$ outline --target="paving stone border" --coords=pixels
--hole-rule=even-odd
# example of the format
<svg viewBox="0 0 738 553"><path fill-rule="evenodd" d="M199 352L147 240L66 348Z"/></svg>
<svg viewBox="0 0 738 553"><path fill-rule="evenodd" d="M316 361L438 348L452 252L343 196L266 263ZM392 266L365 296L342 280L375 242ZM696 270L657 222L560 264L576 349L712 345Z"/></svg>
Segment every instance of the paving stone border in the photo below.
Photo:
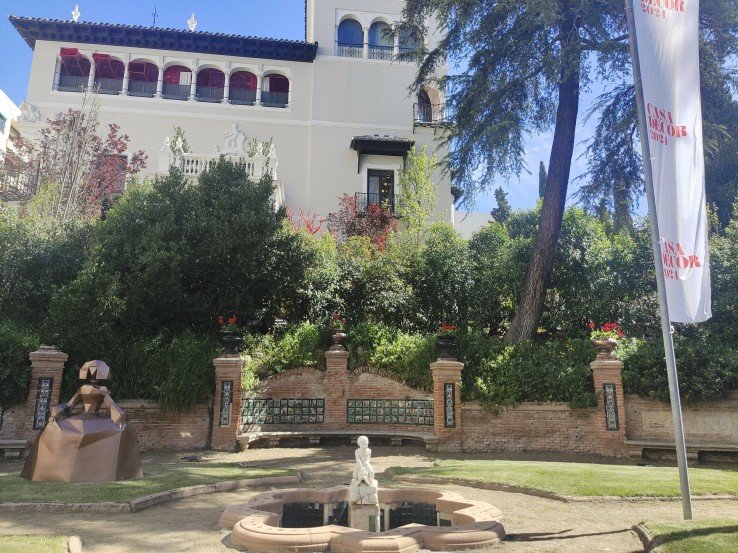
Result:
<svg viewBox="0 0 738 553"><path fill-rule="evenodd" d="M497 491L517 493L569 503L580 503L637 502L660 501L666 502L681 501L679 496L668 497L664 496L640 496L630 497L608 496L571 496L543 491L538 489L499 483L493 483L477 480L439 476L435 477L428 477L406 474L396 474L390 469L385 470L384 474L392 481L425 484L451 484ZM693 495L692 500L709 500L738 501L738 496L725 494L721 495Z"/></svg>
<svg viewBox="0 0 738 553"><path fill-rule="evenodd" d="M288 476L266 477L225 481L209 484L189 486L142 496L123 503L106 502L92 503L64 503L60 502L42 503L0 503L0 512L84 512L107 513L120 513L137 512L154 505L173 500L220 492L231 492L242 488L272 485L295 484L301 482L301 476Z"/></svg>

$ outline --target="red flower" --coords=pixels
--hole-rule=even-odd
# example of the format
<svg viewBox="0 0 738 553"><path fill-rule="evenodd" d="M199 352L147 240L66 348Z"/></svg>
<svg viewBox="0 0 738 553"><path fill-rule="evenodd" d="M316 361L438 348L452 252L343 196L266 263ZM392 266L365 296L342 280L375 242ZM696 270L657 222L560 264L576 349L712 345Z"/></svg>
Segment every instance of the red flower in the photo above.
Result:
<svg viewBox="0 0 738 553"><path fill-rule="evenodd" d="M231 315L228 319L228 324L236 324L237 322L237 318L235 315Z"/></svg>
<svg viewBox="0 0 738 553"><path fill-rule="evenodd" d="M217 321L219 325L223 325L224 323L224 317L221 315L219 315Z"/></svg>
<svg viewBox="0 0 738 553"><path fill-rule="evenodd" d="M622 330L618 329L617 332L618 337L622 338L625 334Z"/></svg>
<svg viewBox="0 0 738 553"><path fill-rule="evenodd" d="M594 322L593 321L589 321L588 326L590 329L594 329L596 326Z"/></svg>

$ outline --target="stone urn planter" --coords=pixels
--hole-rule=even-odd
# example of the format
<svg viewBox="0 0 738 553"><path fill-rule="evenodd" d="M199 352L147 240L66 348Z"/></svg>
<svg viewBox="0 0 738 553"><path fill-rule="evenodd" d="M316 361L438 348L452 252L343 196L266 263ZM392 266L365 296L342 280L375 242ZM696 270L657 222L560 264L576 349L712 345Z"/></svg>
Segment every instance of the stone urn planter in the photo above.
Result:
<svg viewBox="0 0 738 553"><path fill-rule="evenodd" d="M345 350L344 343L347 336L344 329L338 328L334 328L331 333L333 344L330 349L335 350Z"/></svg>
<svg viewBox="0 0 738 553"><path fill-rule="evenodd" d="M457 337L455 335L445 334L438 334L436 337L436 350L439 359L447 359L456 360Z"/></svg>
<svg viewBox="0 0 738 553"><path fill-rule="evenodd" d="M239 348L243 345L244 339L241 333L235 332L220 332L218 335L218 339L223 349L222 352L225 354L238 354Z"/></svg>
<svg viewBox="0 0 738 553"><path fill-rule="evenodd" d="M598 357L613 358L614 356L612 352L614 351L618 344L617 340L610 338L604 339L596 339L592 340L592 342L596 348Z"/></svg>

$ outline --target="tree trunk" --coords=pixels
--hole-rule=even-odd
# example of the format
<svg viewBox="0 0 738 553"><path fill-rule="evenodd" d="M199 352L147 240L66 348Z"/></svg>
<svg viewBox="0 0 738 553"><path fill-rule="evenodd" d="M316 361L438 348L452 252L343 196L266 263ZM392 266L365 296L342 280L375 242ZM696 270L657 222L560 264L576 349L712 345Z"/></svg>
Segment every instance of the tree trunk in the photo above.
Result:
<svg viewBox="0 0 738 553"><path fill-rule="evenodd" d="M553 267L556 247L563 219L572 159L579 103L579 92L581 65L581 53L579 49L576 18L567 2L563 1L561 5L564 19L561 24L561 35L568 38L563 39L561 79L558 86L558 103L555 128L538 230L524 285L515 315L505 336L506 342L513 343L531 339L535 337L540 318L543 310L546 291Z"/></svg>

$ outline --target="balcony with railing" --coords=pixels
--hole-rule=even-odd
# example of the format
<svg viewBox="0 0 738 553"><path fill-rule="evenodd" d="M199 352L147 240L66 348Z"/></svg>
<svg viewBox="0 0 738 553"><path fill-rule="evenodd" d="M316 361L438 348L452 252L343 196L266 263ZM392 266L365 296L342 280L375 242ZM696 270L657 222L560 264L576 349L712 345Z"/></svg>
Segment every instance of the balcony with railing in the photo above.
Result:
<svg viewBox="0 0 738 553"><path fill-rule="evenodd" d="M39 173L38 166L33 166L23 163L12 164L6 161L4 163L0 161L0 199L11 202L16 201L26 201L35 195L38 188ZM8 152L8 156L14 155Z"/></svg>
<svg viewBox="0 0 738 553"><path fill-rule="evenodd" d="M366 212L372 205L382 207L389 210L392 214L396 214L397 199L394 193L355 193L355 200L357 211L361 213Z"/></svg>
<svg viewBox="0 0 738 553"><path fill-rule="evenodd" d="M59 78L58 91L77 92L81 92L81 90L87 86L89 80L88 76L77 76L60 74Z"/></svg>
<svg viewBox="0 0 738 553"><path fill-rule="evenodd" d="M369 45L368 51L368 55L369 59L378 60L382 60L391 61L394 57L394 46L378 45Z"/></svg>
<svg viewBox="0 0 738 553"><path fill-rule="evenodd" d="M345 43L337 42L337 54L339 57L362 58L363 56L363 44Z"/></svg>
<svg viewBox="0 0 738 553"><path fill-rule="evenodd" d="M224 96L224 87L202 86L196 86L196 99L201 102L220 103Z"/></svg>
<svg viewBox="0 0 738 553"><path fill-rule="evenodd" d="M121 93L123 85L123 79L98 77L96 76L94 80L95 87L100 94L117 95Z"/></svg>
<svg viewBox="0 0 738 553"><path fill-rule="evenodd" d="M181 100L188 100L190 91L190 85L183 85L167 83L164 83L162 90L162 97L166 99Z"/></svg>
<svg viewBox="0 0 738 553"><path fill-rule="evenodd" d="M261 105L268 107L276 107L283 108L287 107L289 100L289 92L280 92L262 91L261 96Z"/></svg>
<svg viewBox="0 0 738 553"><path fill-rule="evenodd" d="M231 104L238 105L254 105L256 101L257 93L255 89L251 90L247 89L238 89L230 88L229 95L229 99Z"/></svg>
<svg viewBox="0 0 738 553"><path fill-rule="evenodd" d="M419 125L426 125L430 126L435 125L442 125L450 123L445 104L435 104L415 103L413 112L414 124Z"/></svg>
<svg viewBox="0 0 738 553"><path fill-rule="evenodd" d="M128 94L129 96L153 98L156 93L157 83L153 82L130 80L128 84Z"/></svg>

